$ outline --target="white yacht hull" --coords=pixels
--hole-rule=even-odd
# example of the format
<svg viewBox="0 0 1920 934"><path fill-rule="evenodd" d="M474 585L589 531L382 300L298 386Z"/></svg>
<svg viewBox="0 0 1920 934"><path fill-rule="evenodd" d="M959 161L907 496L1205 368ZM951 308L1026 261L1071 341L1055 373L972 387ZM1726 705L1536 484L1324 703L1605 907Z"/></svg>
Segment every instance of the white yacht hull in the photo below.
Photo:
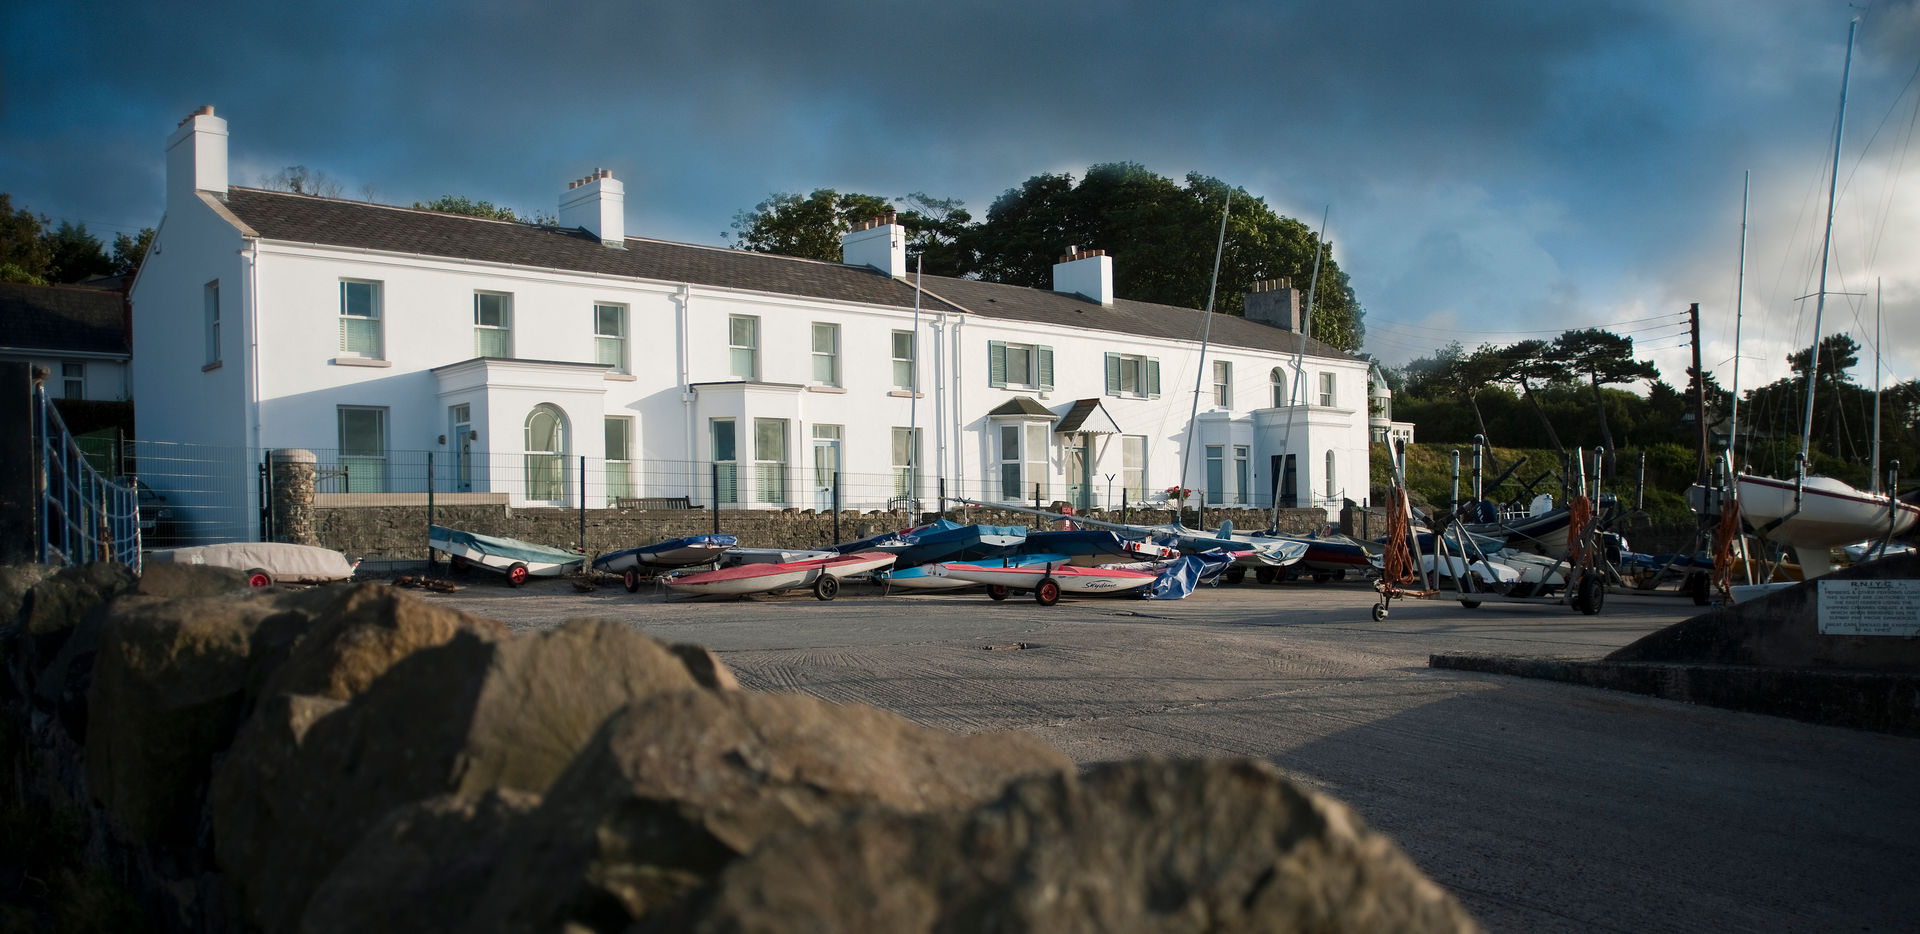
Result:
<svg viewBox="0 0 1920 934"><path fill-rule="evenodd" d="M1920 520L1920 508L1892 499L1889 495L1864 492L1840 481L1824 477L1809 477L1805 480L1796 512L1794 482L1739 474L1736 478L1740 507L1747 522L1767 539L1793 549L1806 576L1816 576L1833 569L1831 549L1869 539L1878 541L1890 534L1896 538L1911 532Z"/></svg>

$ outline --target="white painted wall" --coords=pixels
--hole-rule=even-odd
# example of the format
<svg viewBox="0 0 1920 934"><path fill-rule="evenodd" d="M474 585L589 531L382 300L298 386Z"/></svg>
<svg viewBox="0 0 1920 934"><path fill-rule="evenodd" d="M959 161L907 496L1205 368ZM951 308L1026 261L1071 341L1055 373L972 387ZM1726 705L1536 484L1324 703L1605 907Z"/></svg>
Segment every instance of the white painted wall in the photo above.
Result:
<svg viewBox="0 0 1920 934"><path fill-rule="evenodd" d="M921 320L920 404L892 387L891 333L913 328L912 311L721 289L279 243L258 247L260 447L336 448L339 405L385 406L391 449L446 451L447 405L466 400L483 435L475 449L492 458L522 454L521 428L532 405L551 401L569 412L573 454L600 458L604 416L633 416L637 457L658 462L706 461L711 418L737 417L743 457L751 457L753 418L787 420L791 504L810 508L813 424L842 425L842 468L865 500L885 499L891 471L891 429L916 419L923 430L923 497L932 498L939 474L933 360L955 329L936 336L931 313ZM960 329L957 370L947 373L950 490L977 496L997 491L998 453L985 413L1017 395L1032 396L1059 416L1077 399L1098 397L1124 432L1148 437L1147 489L1156 491L1182 481L1181 457L1199 362L1198 344L975 317ZM136 290L136 343L155 395L142 398L142 435L238 443L246 415L234 398L244 394L237 322L225 326L230 347L220 369L199 372L200 286L211 271L237 276L241 245L236 235L202 230L210 246L192 245L169 216L170 243ZM513 353L519 359L585 363L594 361L593 308L597 302L626 305L630 378L602 375L596 392L544 384L537 368L480 396L449 397L431 370L474 357L473 295L482 291L511 295ZM1255 430L1254 411L1270 408L1269 370L1278 364L1292 373L1292 358L1229 347L1210 348L1199 406L1208 426L1185 477L1188 487L1205 487L1204 443L1254 447L1250 500L1266 505L1268 448L1278 437ZM1336 489L1359 499L1366 486L1365 411L1344 404L1365 399L1364 362L1307 359L1307 389L1317 393L1317 372L1336 372L1340 405L1317 415L1299 459L1308 489L1324 493L1322 450L1336 449ZM357 365L339 352L339 285L343 278L381 283L382 366ZM990 388L987 344L995 340L1053 347L1056 380L1051 391ZM1161 395L1156 399L1105 397L1104 354L1144 355L1160 360ZM728 319L735 314L759 319L758 380L765 388L711 385L731 381ZM840 326L840 387L814 385L810 336L815 322ZM1104 500L1107 473L1121 474L1122 453L1116 438L1097 445L1092 482ZM1213 405L1212 364L1220 359L1233 364L1233 407L1224 411ZM683 342L675 300L686 295L686 345L693 403L683 403L677 355ZM1049 492L1064 498L1063 439L1049 433ZM686 483L687 467L642 464L635 473L671 473ZM699 495L706 490L705 474L693 479ZM220 412L214 420L179 413ZM681 493L652 484L649 494Z"/></svg>

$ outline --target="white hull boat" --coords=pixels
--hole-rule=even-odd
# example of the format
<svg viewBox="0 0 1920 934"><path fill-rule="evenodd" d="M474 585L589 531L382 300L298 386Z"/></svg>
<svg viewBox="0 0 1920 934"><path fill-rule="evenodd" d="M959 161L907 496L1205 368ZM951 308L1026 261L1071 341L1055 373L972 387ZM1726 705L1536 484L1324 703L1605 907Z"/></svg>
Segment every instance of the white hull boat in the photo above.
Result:
<svg viewBox="0 0 1920 934"><path fill-rule="evenodd" d="M1135 590L1152 584L1157 578L1157 574L1130 570L1052 565L1016 567L996 567L953 563L935 566L928 572L934 575L988 585L990 597L1003 600L1011 591L1032 591L1037 601L1046 606L1056 602L1060 593L1114 593Z"/></svg>
<svg viewBox="0 0 1920 934"><path fill-rule="evenodd" d="M1809 476L1802 485L1800 500L1796 511L1794 482L1740 474L1735 478L1740 505L1745 520L1767 540L1792 548L1806 577L1817 576L1833 570L1832 549L1869 539L1874 541L1907 535L1920 520L1920 507L1896 500L1887 494L1862 491L1837 479Z"/></svg>
<svg viewBox="0 0 1920 934"><path fill-rule="evenodd" d="M751 563L710 571L676 576L665 580L665 586L679 592L697 595L741 596L810 587L820 600L831 600L838 594L841 580L857 574L867 573L891 566L895 559L894 554L883 552L863 552L845 556L833 555L783 563Z"/></svg>
<svg viewBox="0 0 1920 934"><path fill-rule="evenodd" d="M531 577L557 577L584 564L584 556L559 549L510 538L483 535L432 525L429 530L429 545L431 549L447 554L456 571L468 565L483 567L503 574L510 585L519 586Z"/></svg>

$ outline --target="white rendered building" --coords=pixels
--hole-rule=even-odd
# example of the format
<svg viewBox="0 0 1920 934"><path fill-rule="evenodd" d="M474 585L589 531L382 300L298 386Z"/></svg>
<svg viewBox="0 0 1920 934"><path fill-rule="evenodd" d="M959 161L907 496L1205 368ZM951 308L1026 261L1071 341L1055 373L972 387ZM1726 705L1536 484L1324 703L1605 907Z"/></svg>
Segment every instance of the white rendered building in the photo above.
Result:
<svg viewBox="0 0 1920 934"><path fill-rule="evenodd" d="M1116 298L1112 258L1093 251L1065 256L1051 291L929 276L919 290L907 264L904 228L883 218L845 236L843 264L627 237L622 183L602 170L571 184L560 199L557 226L540 226L228 186L226 122L206 107L183 122L167 143L167 211L132 291L135 389L143 438L244 448L336 450L352 491L419 492L428 480L389 463L398 452L434 451L436 491L503 493L512 504L600 506L633 496L687 496L694 504L826 508L837 465L843 506L873 509L908 493L929 509L942 478L950 495L997 501L1158 502L1183 479L1212 504L1327 506L1364 496L1368 480L1368 363L1300 334L1297 291L1281 287L1249 296L1249 319L1215 315L1202 375L1202 312ZM1195 438L1188 437L1196 383L1201 387Z"/></svg>

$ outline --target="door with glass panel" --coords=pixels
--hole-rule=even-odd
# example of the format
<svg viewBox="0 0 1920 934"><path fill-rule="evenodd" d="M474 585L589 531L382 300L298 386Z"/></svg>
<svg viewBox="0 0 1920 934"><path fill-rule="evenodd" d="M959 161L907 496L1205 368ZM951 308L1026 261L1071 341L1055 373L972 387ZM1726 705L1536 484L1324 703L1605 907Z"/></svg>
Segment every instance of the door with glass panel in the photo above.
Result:
<svg viewBox="0 0 1920 934"><path fill-rule="evenodd" d="M1068 501L1074 504L1076 509L1085 510L1092 507L1092 435L1081 434L1066 438L1064 449Z"/></svg>
<svg viewBox="0 0 1920 934"><path fill-rule="evenodd" d="M730 505L738 502L736 423L732 418L717 418L710 421L711 455L714 466L713 479L715 500L716 504Z"/></svg>
<svg viewBox="0 0 1920 934"><path fill-rule="evenodd" d="M547 403L533 407L525 422L525 441L526 497L530 502L562 503L567 497L565 464L566 420L558 408Z"/></svg>
<svg viewBox="0 0 1920 934"><path fill-rule="evenodd" d="M816 510L824 511L833 509L833 489L840 466L843 428L837 425L814 425L812 430L813 442L813 478L812 491Z"/></svg>
<svg viewBox="0 0 1920 934"><path fill-rule="evenodd" d="M449 453L451 458L449 472L452 492L472 492L472 434L470 404L460 404L449 407L450 435Z"/></svg>

